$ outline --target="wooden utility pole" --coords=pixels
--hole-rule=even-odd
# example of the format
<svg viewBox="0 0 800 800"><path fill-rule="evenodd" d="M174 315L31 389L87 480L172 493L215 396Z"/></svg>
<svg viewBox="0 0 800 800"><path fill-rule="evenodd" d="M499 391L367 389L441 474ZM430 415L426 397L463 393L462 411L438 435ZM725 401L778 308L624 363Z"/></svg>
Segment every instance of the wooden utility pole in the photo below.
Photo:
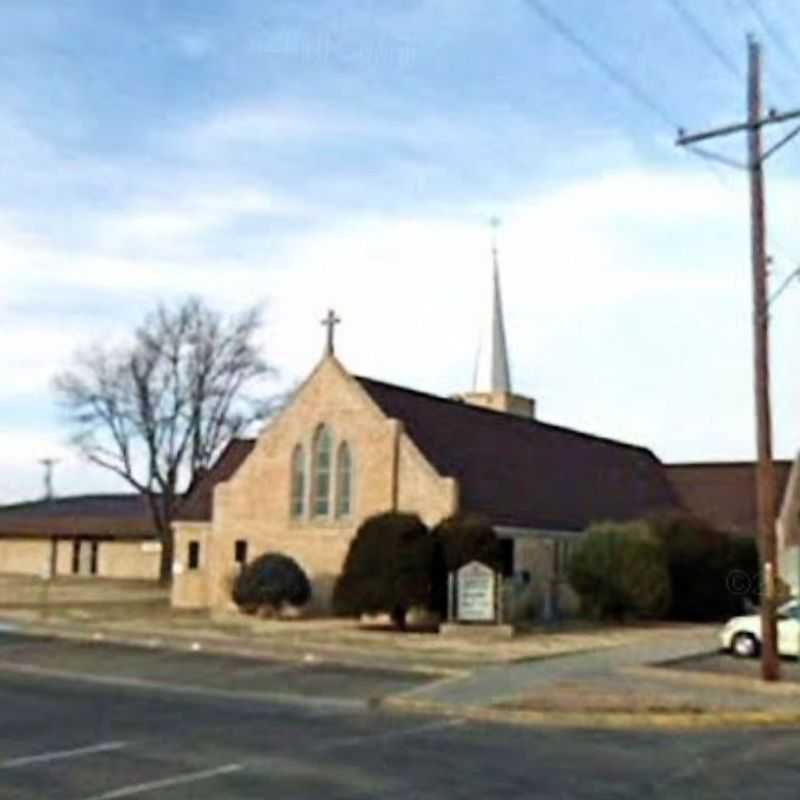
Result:
<svg viewBox="0 0 800 800"><path fill-rule="evenodd" d="M766 118L762 116L761 68L761 47L752 37L748 37L747 121L692 135L680 134L676 144L686 146L738 132L747 132L748 144L746 168L750 179L751 246L753 315L754 373L757 454L756 491L761 564L762 569L761 608L762 636L762 676L765 681L779 681L780 671L777 650L777 622L776 618L777 582L777 544L775 524L775 496L769 376L769 303L767 293L767 263L763 165L767 158L800 133L800 127L795 128L764 153L762 146L762 129L767 125L800 118L800 110L779 114L771 111Z"/></svg>
<svg viewBox="0 0 800 800"><path fill-rule="evenodd" d="M39 460L39 463L43 465L44 469L44 499L48 501L54 499L53 480L53 469L55 465L59 463L57 459L51 458L44 458Z"/></svg>
<svg viewBox="0 0 800 800"><path fill-rule="evenodd" d="M767 302L767 260L761 125L761 56L759 44L751 39L748 43L748 168L750 179L751 247L753 303L754 378L757 438L757 508L762 567L761 608L762 642L762 678L766 681L776 681L781 677L777 649L776 593L777 553L775 522L775 497L769 371L769 322Z"/></svg>

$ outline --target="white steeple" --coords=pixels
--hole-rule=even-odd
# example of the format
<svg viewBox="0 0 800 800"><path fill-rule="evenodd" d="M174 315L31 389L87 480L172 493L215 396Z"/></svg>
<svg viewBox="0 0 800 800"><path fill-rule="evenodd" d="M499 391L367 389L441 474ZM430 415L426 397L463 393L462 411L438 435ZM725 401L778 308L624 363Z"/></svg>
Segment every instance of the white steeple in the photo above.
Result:
<svg viewBox="0 0 800 800"><path fill-rule="evenodd" d="M492 246L492 276L491 301L486 308L489 313L479 347L473 382L473 390L467 393L455 395L454 399L476 406L530 419L535 418L536 408L535 399L512 393L508 352L505 331L500 283L498 251L495 232L499 222L495 217L490 221L493 229Z"/></svg>
<svg viewBox="0 0 800 800"><path fill-rule="evenodd" d="M500 285L499 266L496 231L500 221L493 217L491 224L493 229L492 244L492 294L489 317L479 347L475 373L473 391L491 393L511 393L511 381Z"/></svg>

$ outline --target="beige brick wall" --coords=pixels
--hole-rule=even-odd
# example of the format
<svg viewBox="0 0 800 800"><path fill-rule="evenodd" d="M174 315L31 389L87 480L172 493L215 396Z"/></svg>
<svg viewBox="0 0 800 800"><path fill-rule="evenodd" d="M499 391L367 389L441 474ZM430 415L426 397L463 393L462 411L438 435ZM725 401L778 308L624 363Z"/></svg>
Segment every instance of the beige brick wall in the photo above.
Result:
<svg viewBox="0 0 800 800"><path fill-rule="evenodd" d="M200 608L208 606L208 583L209 539L211 528L211 523L177 522L174 527L175 533L175 549L173 567L173 581L171 591L171 603L175 608ZM199 568L195 570L188 570L188 558L189 542L194 540L199 542Z"/></svg>
<svg viewBox="0 0 800 800"><path fill-rule="evenodd" d="M158 543L152 542L101 542L99 546L98 559L98 574L103 577L114 578L145 579L157 580L159 576L160 556L160 550L152 547Z"/></svg>
<svg viewBox="0 0 800 800"><path fill-rule="evenodd" d="M10 574L40 575L49 570L51 555L51 543L49 539L4 539L0 540L0 572Z"/></svg>
<svg viewBox="0 0 800 800"><path fill-rule="evenodd" d="M402 433L401 426L385 417L355 380L333 358L324 359L298 391L292 403L261 433L251 454L228 482L218 485L215 492L213 523L204 548L205 560L200 571L205 578L208 604L216 609L229 606L229 584L235 571L234 544L237 539L247 540L249 558L269 551L286 553L297 560L314 583L315 606L327 608L332 584L340 570L354 531L367 516L391 509L395 500L400 508L417 511L431 524L455 509L457 494L455 483L439 476ZM312 439L319 423L325 423L332 432L334 457L340 443L347 440L353 456L353 483L351 515L340 520L333 517L335 492L335 469L331 497L331 514L323 520L310 517ZM298 442L305 447L307 469L305 514L301 520L290 519L290 459ZM198 601L203 592L194 585L196 576L177 575L172 600L177 605ZM178 524L181 542L189 537L187 524Z"/></svg>
<svg viewBox="0 0 800 800"><path fill-rule="evenodd" d="M418 513L428 526L433 526L456 511L458 507L458 484L453 478L442 479L420 452L411 439L403 433L400 442L399 455L398 510Z"/></svg>
<svg viewBox="0 0 800 800"><path fill-rule="evenodd" d="M68 575L72 574L72 541L61 540L57 542L56 563L56 575Z"/></svg>
<svg viewBox="0 0 800 800"><path fill-rule="evenodd" d="M146 552L142 547L142 542L122 542L100 541L98 552L98 576L111 578L158 579L159 553ZM7 573L42 575L51 566L51 538L0 539L0 572ZM55 575L72 575L73 540L61 539L56 542L55 561ZM85 539L82 543L82 574L89 575L91 543Z"/></svg>
<svg viewBox="0 0 800 800"><path fill-rule="evenodd" d="M558 580L554 572L556 540L543 536L533 536L515 537L515 572L526 570L530 572L530 583L527 588L517 587L522 600L519 605L521 611L540 617L545 610L547 593L555 591L559 614L571 616L578 612L578 599L563 573Z"/></svg>

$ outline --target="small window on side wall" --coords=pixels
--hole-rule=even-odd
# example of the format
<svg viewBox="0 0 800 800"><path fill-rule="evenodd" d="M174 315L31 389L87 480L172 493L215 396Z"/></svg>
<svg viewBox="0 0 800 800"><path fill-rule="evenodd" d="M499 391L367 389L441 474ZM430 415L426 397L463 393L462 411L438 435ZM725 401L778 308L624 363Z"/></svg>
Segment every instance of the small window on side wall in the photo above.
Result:
<svg viewBox="0 0 800 800"><path fill-rule="evenodd" d="M187 565L187 569L192 570L196 570L199 568L200 554L200 543L196 540L191 540L188 544Z"/></svg>
<svg viewBox="0 0 800 800"><path fill-rule="evenodd" d="M235 540L234 551L234 560L241 568L246 564L247 560L248 542L243 539Z"/></svg>

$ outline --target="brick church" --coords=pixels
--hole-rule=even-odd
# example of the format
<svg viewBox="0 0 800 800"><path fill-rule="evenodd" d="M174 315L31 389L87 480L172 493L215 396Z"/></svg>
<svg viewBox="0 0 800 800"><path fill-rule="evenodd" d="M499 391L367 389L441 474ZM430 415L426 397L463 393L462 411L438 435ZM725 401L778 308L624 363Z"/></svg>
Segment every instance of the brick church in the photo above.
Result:
<svg viewBox="0 0 800 800"><path fill-rule="evenodd" d="M286 553L296 559L311 578L317 607L325 609L354 533L365 517L388 510L415 512L430 526L459 510L487 516L503 542L507 588L526 598L527 610L546 617L573 610L576 603L565 577L571 546L593 521L630 519L682 506L662 464L649 450L539 421L534 400L512 392L497 263L495 252L490 331L479 358L473 392L444 398L350 374L334 353L334 315L329 313L327 346L323 356L285 409L253 440L235 440L192 491L176 524L176 557L172 598L175 606L225 608L230 602L230 583L243 562L266 551Z"/></svg>
<svg viewBox="0 0 800 800"><path fill-rule="evenodd" d="M287 405L253 440L235 439L185 497L174 526L176 541L172 602L176 607L223 609L229 605L231 581L245 561L270 550L294 556L312 580L317 610L327 610L332 587L358 525L368 516L389 510L417 513L430 526L456 511L479 513L489 519L502 541L508 608L547 618L576 609L565 575L572 547L591 522L634 519L652 512L675 509L692 512L730 535L756 535L755 474L753 462L662 464L649 449L539 421L534 400L513 393L495 251L489 326L470 393L441 397L351 374L334 354L335 314L327 316L328 342L322 357ZM133 494L58 498L0 507L0 572L50 576L65 575L156 579L161 547L142 498ZM797 593L800 556L800 462L776 461L776 491L781 502L778 519L782 576Z"/></svg>

